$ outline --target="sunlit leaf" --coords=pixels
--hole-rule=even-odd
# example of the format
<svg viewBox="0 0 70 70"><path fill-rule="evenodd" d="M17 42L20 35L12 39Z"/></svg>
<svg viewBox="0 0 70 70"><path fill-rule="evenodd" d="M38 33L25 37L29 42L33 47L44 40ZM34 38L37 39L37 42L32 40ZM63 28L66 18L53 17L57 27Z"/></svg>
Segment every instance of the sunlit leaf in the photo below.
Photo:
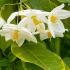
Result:
<svg viewBox="0 0 70 70"><path fill-rule="evenodd" d="M68 67L65 63L65 70L70 70L69 65Z"/></svg>
<svg viewBox="0 0 70 70"><path fill-rule="evenodd" d="M70 57L65 57L64 60L66 64L70 67Z"/></svg>
<svg viewBox="0 0 70 70"><path fill-rule="evenodd" d="M25 62L28 62L33 63L41 67L45 70L61 70L65 69L63 62L60 57L55 54L47 49L46 48L44 44L42 43L36 43L38 44L32 43L27 43L25 44L21 47L19 47L15 44L14 43L11 47L11 50L14 55L20 59Z"/></svg>
<svg viewBox="0 0 70 70"><path fill-rule="evenodd" d="M64 3L70 3L70 0L58 0L59 2Z"/></svg>

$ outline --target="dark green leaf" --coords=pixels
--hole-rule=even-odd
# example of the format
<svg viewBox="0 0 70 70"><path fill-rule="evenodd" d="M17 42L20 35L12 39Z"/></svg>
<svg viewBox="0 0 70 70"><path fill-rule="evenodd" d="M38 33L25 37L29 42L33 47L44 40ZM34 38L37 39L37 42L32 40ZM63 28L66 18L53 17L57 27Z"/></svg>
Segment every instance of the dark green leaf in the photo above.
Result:
<svg viewBox="0 0 70 70"><path fill-rule="evenodd" d="M27 3L31 8L44 10L50 11L57 5L55 3L50 0L28 0Z"/></svg>
<svg viewBox="0 0 70 70"><path fill-rule="evenodd" d="M9 62L13 62L17 59L16 58L12 53L8 53L10 54L7 56Z"/></svg>
<svg viewBox="0 0 70 70"><path fill-rule="evenodd" d="M0 35L0 47L3 52L9 47L10 43L10 41L6 42L4 37L1 37Z"/></svg>
<svg viewBox="0 0 70 70"><path fill-rule="evenodd" d="M25 66L26 70L43 70L43 69L36 65L31 63L25 63Z"/></svg>
<svg viewBox="0 0 70 70"><path fill-rule="evenodd" d="M23 66L21 61L17 61L16 64L16 70L24 70Z"/></svg>
<svg viewBox="0 0 70 70"><path fill-rule="evenodd" d="M0 66L8 66L9 62L7 59L4 58L0 60Z"/></svg>

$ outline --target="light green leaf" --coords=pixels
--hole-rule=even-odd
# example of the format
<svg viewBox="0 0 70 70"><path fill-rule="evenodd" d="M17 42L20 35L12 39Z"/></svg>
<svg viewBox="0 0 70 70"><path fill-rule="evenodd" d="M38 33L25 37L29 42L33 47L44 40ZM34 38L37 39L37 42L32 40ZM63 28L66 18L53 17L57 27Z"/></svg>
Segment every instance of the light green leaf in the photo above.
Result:
<svg viewBox="0 0 70 70"><path fill-rule="evenodd" d="M70 67L70 57L66 57L63 59L66 64Z"/></svg>
<svg viewBox="0 0 70 70"><path fill-rule="evenodd" d="M65 63L65 70L70 70L70 69Z"/></svg>
<svg viewBox="0 0 70 70"><path fill-rule="evenodd" d="M59 2L64 3L70 3L70 0L58 0Z"/></svg>
<svg viewBox="0 0 70 70"><path fill-rule="evenodd" d="M47 49L46 48L45 43L44 45L42 41L41 43L36 43L38 44L32 43L25 43L22 47L18 47L16 44L12 44L11 49L12 53L17 57L23 61L26 62L32 63L37 65L41 67L45 70L65 70L65 67L63 62L60 57L55 54Z"/></svg>

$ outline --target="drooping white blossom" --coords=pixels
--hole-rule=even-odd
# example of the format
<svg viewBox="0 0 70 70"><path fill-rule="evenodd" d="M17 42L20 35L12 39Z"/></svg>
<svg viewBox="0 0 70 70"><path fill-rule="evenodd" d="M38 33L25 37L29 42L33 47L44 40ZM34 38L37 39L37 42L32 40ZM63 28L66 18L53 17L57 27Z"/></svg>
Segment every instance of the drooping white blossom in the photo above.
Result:
<svg viewBox="0 0 70 70"><path fill-rule="evenodd" d="M18 25L10 24L5 24L2 29L1 31L0 29L0 34L3 36L5 36L5 39L6 41L11 40L17 43L19 47L23 45L21 44L23 44L25 40L30 41L37 43L37 42L36 38L32 35L32 33L27 30L27 29L23 27L19 27Z"/></svg>
<svg viewBox="0 0 70 70"><path fill-rule="evenodd" d="M66 29L65 28L61 20L64 19L68 18L69 16L70 18L70 11L69 11L62 9L64 8L64 4L61 5L53 9L50 13L48 17L48 24L47 22L49 30L52 32L54 39L56 35L57 36L62 37L63 33L68 30Z"/></svg>

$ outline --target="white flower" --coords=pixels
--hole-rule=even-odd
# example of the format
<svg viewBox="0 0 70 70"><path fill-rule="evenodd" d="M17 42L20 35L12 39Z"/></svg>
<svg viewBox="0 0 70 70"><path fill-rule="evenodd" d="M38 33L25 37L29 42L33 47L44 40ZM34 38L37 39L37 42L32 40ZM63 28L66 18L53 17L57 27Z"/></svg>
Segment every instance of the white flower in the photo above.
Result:
<svg viewBox="0 0 70 70"><path fill-rule="evenodd" d="M24 18L19 22L18 26L24 27L28 29L30 32L34 33L36 29L36 27L32 20L29 18L26 17Z"/></svg>
<svg viewBox="0 0 70 70"><path fill-rule="evenodd" d="M28 29L32 32L34 32L36 29L36 25L38 25L40 23L47 23L47 21L46 17L48 14L48 12L40 11L41 10L27 9L29 10L24 10L17 12L12 13L9 18L8 17L7 23L10 23L15 17L21 15L19 16L23 15L25 17L20 21L19 26L23 26L28 28L26 29Z"/></svg>
<svg viewBox="0 0 70 70"><path fill-rule="evenodd" d="M26 28L22 27L17 26L19 25L9 24L5 24L2 29L1 31L0 29L0 34L3 36L5 36L5 40L8 41L8 40L12 40L17 43L19 47L23 45L21 44L23 44L25 40L31 41L37 43L37 41L35 37L30 33L32 32L29 32Z"/></svg>
<svg viewBox="0 0 70 70"><path fill-rule="evenodd" d="M38 34L40 34L40 40L44 40L50 38L51 39L53 35L52 36L52 32L48 29L46 31L46 27L45 29L43 22L42 24L40 24L37 26Z"/></svg>
<svg viewBox="0 0 70 70"><path fill-rule="evenodd" d="M64 4L61 5L53 9L49 14L48 19L48 24L47 22L49 30L52 32L54 39L56 34L57 36L57 33L59 33L59 37L61 37L62 33L63 33L68 29L65 29L63 24L61 20L61 19L65 19L69 17L70 17L70 11L64 10L63 11L64 5Z"/></svg>
<svg viewBox="0 0 70 70"><path fill-rule="evenodd" d="M44 40L49 38L50 39L52 38L52 34L51 31L47 30L43 31L45 32L40 32L40 40Z"/></svg>
<svg viewBox="0 0 70 70"><path fill-rule="evenodd" d="M31 32L35 32L37 28L38 25L42 24L47 23L47 18L46 17L49 13L48 12L40 11L41 10L28 9L29 10L24 10L24 12L26 17L22 19L19 23L19 26L27 26L27 27ZM44 26L45 28L45 25Z"/></svg>
<svg viewBox="0 0 70 70"><path fill-rule="evenodd" d="M6 24L5 20L0 17L0 28L5 24Z"/></svg>

